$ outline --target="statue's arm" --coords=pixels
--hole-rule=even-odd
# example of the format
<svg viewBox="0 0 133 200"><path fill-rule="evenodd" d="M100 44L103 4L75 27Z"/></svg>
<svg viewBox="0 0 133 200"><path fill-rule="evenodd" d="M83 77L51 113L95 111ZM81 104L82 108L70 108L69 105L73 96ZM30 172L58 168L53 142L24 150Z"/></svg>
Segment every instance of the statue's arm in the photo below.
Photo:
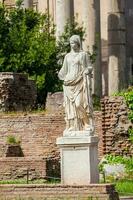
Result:
<svg viewBox="0 0 133 200"><path fill-rule="evenodd" d="M64 80L67 73L67 60L66 55L64 59L63 65L58 74L58 76L60 80Z"/></svg>

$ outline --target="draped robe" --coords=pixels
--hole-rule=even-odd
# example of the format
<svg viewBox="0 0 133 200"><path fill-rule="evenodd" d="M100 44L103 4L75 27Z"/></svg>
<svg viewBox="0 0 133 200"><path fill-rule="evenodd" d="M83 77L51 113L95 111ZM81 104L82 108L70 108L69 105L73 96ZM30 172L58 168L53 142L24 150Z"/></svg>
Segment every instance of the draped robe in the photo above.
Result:
<svg viewBox="0 0 133 200"><path fill-rule="evenodd" d="M85 71L88 67L91 68L91 64L88 56L86 52L82 51L78 51L80 52L71 52L69 53L65 56L63 65L58 75L60 79L64 81L63 87L64 93L64 98L65 116L66 114L65 119L67 124L66 129L70 130L83 130L84 128L84 120L83 120L89 113L88 90L87 92L88 88L85 72Z"/></svg>

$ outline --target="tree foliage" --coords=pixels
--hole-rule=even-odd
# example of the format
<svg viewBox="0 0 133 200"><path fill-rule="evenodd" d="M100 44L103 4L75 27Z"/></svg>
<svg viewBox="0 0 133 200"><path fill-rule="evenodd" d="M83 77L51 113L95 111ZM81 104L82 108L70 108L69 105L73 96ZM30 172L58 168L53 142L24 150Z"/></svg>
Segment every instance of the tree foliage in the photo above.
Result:
<svg viewBox="0 0 133 200"><path fill-rule="evenodd" d="M0 71L7 71L28 73L34 80L35 78L38 88L38 95L40 94L40 89L42 93L43 92L42 97L44 102L44 98L47 91L52 90L52 84L50 84L51 77L52 75L52 79L56 79L55 77L55 73L57 65L56 58L56 46L54 33L56 29L51 21L50 27L49 29L48 17L47 13L43 14L38 13L33 10L29 9L23 9L19 7L15 8L10 11L6 10L1 4L0 9ZM42 99L38 96L39 102ZM43 101L38 103L44 103Z"/></svg>
<svg viewBox="0 0 133 200"><path fill-rule="evenodd" d="M10 11L11 12L5 11L5 21L6 19L8 25L7 29L7 33L5 36L5 30L2 35L4 37L3 48L2 47L3 53L3 58L4 56L3 62L0 66L0 70L3 71L26 72L30 74L28 75L38 74L42 74L42 71L46 70L47 65L50 59L49 58L53 52L52 49L54 50L55 40L54 36L52 33L48 33L47 20L47 15L41 15L38 13L28 9L19 9L17 8ZM0 27L0 29L2 29L3 30L4 29ZM49 41L48 39L49 36Z"/></svg>

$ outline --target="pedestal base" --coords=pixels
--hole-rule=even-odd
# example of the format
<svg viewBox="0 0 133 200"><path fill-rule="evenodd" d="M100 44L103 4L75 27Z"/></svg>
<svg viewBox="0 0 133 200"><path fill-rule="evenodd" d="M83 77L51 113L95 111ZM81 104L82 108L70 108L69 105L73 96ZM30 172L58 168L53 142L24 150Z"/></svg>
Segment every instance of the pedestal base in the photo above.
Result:
<svg viewBox="0 0 133 200"><path fill-rule="evenodd" d="M61 154L61 176L62 184L71 185L87 185L91 183L97 183L99 182L98 163L98 137L96 136L89 136L81 135L83 136L73 137L61 137L57 139L57 145L59 146Z"/></svg>

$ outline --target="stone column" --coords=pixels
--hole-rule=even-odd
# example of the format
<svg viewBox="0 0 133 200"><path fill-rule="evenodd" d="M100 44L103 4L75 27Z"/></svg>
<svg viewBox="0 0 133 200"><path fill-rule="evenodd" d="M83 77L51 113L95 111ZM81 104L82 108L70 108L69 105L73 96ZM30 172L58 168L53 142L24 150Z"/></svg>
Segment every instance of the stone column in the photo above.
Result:
<svg viewBox="0 0 133 200"><path fill-rule="evenodd" d="M108 94L108 14L110 11L110 6L109 2L110 0L106 1L108 0L102 0L100 1L101 5L100 8L101 12L100 10L101 27L101 55L102 65L101 63L102 69L102 92L103 96L107 96Z"/></svg>
<svg viewBox="0 0 133 200"><path fill-rule="evenodd" d="M33 6L33 0L24 0L22 4L22 7L25 8L32 8Z"/></svg>
<svg viewBox="0 0 133 200"><path fill-rule="evenodd" d="M125 8L125 13L126 29L126 80L127 86L130 85L132 85L133 79L133 73L132 69L133 61L133 53L132 49L133 45L133 28L132 24L133 20L133 1L129 0L126 0L125 3L126 3Z"/></svg>
<svg viewBox="0 0 133 200"><path fill-rule="evenodd" d="M64 32L64 27L67 21L67 20L71 19L71 18L73 15L73 0L56 0L56 17L55 15L56 19L56 35L57 39L58 39L60 35Z"/></svg>
<svg viewBox="0 0 133 200"><path fill-rule="evenodd" d="M42 13L46 13L45 12L47 8L47 1L41 0L39 0L37 6L37 11Z"/></svg>
<svg viewBox="0 0 133 200"><path fill-rule="evenodd" d="M97 51L97 56L96 61L94 65L93 86L93 93L97 95L97 96L101 96L102 92L102 87L101 62L101 45L100 26L100 0L83 0L82 3L82 11L83 21L83 25L86 31L86 42L87 43L83 44L84 49L88 50L87 49L87 46L89 46L89 49L92 54L93 50L93 46L96 45L97 45L98 50Z"/></svg>
<svg viewBox="0 0 133 200"><path fill-rule="evenodd" d="M109 58L109 64L108 62L109 68L109 95L113 95L112 94L121 90L125 88L125 76L126 56L126 50L125 46L126 44L125 25L125 11L124 13L125 7L125 0L110 0L110 6L111 10L108 14L108 38Z"/></svg>

